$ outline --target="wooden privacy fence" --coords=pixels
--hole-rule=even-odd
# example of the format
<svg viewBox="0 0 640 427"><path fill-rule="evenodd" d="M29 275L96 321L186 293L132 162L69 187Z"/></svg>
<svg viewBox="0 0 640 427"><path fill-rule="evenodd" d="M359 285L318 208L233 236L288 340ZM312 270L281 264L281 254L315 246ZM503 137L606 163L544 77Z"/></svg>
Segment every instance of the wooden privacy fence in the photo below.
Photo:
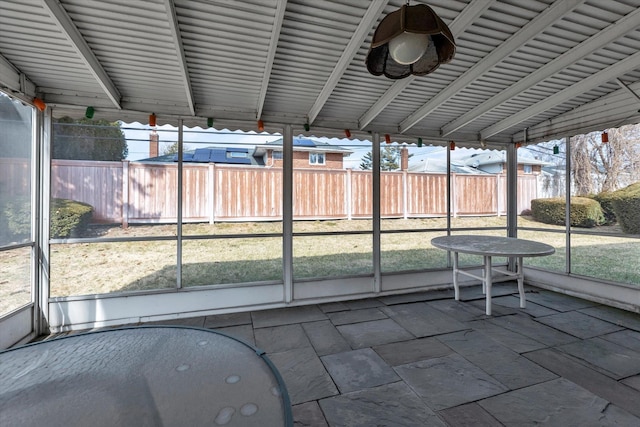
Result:
<svg viewBox="0 0 640 427"><path fill-rule="evenodd" d="M51 170L51 197L72 199L88 203L94 207L94 220L101 222L140 223L169 223L177 221L177 203L178 171L177 164L157 163L53 160ZM184 164L183 169L183 221L192 222L281 220L282 216L282 169L251 166L208 164ZM293 169L293 219L351 219L372 217L372 176L371 171L318 169ZM447 176L443 174L404 172L381 172L381 216L388 218L443 216L447 215ZM452 215L506 215L506 176L500 175L451 174ZM518 181L518 212L530 208L530 200L537 198L537 175L520 175ZM17 178L10 178L3 173L2 183L16 184ZM11 170L24 171L13 158L14 165Z"/></svg>

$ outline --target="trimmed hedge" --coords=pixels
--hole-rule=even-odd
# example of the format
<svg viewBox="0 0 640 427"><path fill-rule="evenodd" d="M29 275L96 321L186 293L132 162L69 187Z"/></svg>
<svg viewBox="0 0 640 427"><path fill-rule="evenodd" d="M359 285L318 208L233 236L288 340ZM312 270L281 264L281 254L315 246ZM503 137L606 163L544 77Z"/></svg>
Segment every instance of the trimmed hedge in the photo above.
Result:
<svg viewBox="0 0 640 427"><path fill-rule="evenodd" d="M640 234L640 182L637 182L617 191L613 192L612 204L615 215L621 228L624 233L633 234Z"/></svg>
<svg viewBox="0 0 640 427"><path fill-rule="evenodd" d="M51 215L50 238L63 238L79 236L87 227L91 220L93 212L93 206L81 202L65 199L51 199ZM7 226L3 233L12 240L26 238L30 235L31 220L30 209L30 200L25 197L20 197L5 202L0 208L0 222L4 223L6 221Z"/></svg>
<svg viewBox="0 0 640 427"><path fill-rule="evenodd" d="M1 215L6 222L8 235L18 239L28 238L30 234L31 226L30 203L30 199L26 197L16 197L15 199L9 200L2 206L2 213Z"/></svg>
<svg viewBox="0 0 640 427"><path fill-rule="evenodd" d="M91 220L93 212L93 207L88 204L72 200L64 199L52 199L50 208L51 216L50 234L52 238L61 238L74 237L78 236L80 231L85 230L89 224Z"/></svg>
<svg viewBox="0 0 640 427"><path fill-rule="evenodd" d="M584 197L571 197L570 203L571 207L570 218L570 226L579 227L591 228L604 223L605 219L600 204L595 200ZM566 202L564 198L549 198L547 199L535 199L531 201L531 209L534 220L548 224L561 225L565 225L565 212Z"/></svg>
<svg viewBox="0 0 640 427"><path fill-rule="evenodd" d="M616 223L617 221L613 206L613 201L616 197L615 192L604 192L590 197L600 203L604 216L604 221L603 225L611 225Z"/></svg>

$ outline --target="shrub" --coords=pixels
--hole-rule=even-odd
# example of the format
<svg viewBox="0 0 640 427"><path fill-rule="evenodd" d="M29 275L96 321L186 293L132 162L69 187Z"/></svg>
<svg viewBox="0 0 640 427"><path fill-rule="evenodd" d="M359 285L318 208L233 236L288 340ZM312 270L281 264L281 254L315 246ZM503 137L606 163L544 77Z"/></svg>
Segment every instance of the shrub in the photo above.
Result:
<svg viewBox="0 0 640 427"><path fill-rule="evenodd" d="M616 197L615 193L611 192L604 192L590 197L599 202L603 212L604 217L604 221L603 225L610 225L615 224L617 220L616 217L613 206L613 201Z"/></svg>
<svg viewBox="0 0 640 427"><path fill-rule="evenodd" d="M640 234L640 182L637 182L617 191L613 192L612 204L614 212L623 232L631 234Z"/></svg>
<svg viewBox="0 0 640 427"><path fill-rule="evenodd" d="M30 199L26 197L16 197L5 202L0 209L0 222L6 224L6 229L4 233L11 238L20 240L21 239L29 237L31 228Z"/></svg>
<svg viewBox="0 0 640 427"><path fill-rule="evenodd" d="M576 227L581 227L590 228L604 223L604 216L599 203L595 200L584 197L571 197L570 202L571 209L570 216L570 225ZM566 202L564 198L550 198L548 199L535 199L531 201L531 209L534 220L548 224L565 225L565 207Z"/></svg>
<svg viewBox="0 0 640 427"><path fill-rule="evenodd" d="M82 230L86 229L92 217L93 209L91 205L73 200L63 199L52 199L50 208L51 212L51 219L50 234L51 238L60 238L75 237L79 235Z"/></svg>

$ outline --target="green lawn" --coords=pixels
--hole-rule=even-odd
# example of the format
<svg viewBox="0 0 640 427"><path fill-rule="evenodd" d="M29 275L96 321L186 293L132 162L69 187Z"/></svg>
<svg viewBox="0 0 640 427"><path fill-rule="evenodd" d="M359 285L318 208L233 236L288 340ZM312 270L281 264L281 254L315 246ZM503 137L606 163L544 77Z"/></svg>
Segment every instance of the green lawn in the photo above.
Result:
<svg viewBox="0 0 640 427"><path fill-rule="evenodd" d="M176 282L176 242L169 240L145 242L106 242L51 245L51 296L61 296L108 293L124 291L173 288ZM249 237L249 234L281 233L282 225L278 222L253 223L184 224L182 283L184 287L282 279L282 239L278 236ZM294 223L294 233L369 232L365 234L294 236L293 247L294 280L314 278L373 274L371 221L367 220L303 221ZM439 229L447 226L445 218L382 220L381 253L382 272L397 272L434 268L447 268L446 252L431 246L430 239L445 233L441 231L409 232L418 229ZM572 272L591 277L640 285L640 272L636 266L640 256L640 239L610 236L597 236L572 234ZM28 263L16 260L28 258L28 248L0 253L0 313L29 301ZM564 273L566 254L564 233L551 233L564 228L537 223L521 216L518 226L545 228L550 232L520 230L518 237L549 243L557 249L553 256L527 259L525 263ZM176 236L176 227L168 225L145 225L126 228L98 226L92 232L94 236L121 237ZM453 231L459 233L505 235L506 218L502 217L452 218L452 228L504 227L498 230ZM189 236L213 236L217 235L239 236L232 239L189 239ZM461 256L461 264L480 265L480 257ZM389 230L401 231L392 233L383 232Z"/></svg>

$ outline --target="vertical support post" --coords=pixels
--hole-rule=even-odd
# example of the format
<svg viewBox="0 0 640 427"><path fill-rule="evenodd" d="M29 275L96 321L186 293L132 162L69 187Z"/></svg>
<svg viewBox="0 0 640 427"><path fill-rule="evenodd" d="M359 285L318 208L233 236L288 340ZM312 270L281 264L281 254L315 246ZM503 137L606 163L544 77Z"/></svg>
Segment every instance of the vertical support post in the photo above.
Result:
<svg viewBox="0 0 640 427"><path fill-rule="evenodd" d="M453 181L451 171L451 153L449 144L447 144L446 149L446 156L447 164L446 168L447 172L446 197L446 213L447 235L451 235L451 218L452 214L453 194L454 194L452 186ZM451 252L447 252L447 266L451 266Z"/></svg>
<svg viewBox="0 0 640 427"><path fill-rule="evenodd" d="M506 189L507 193L506 197L507 203L507 237L517 237L517 168L517 149L514 143L507 146L507 177L506 175L507 184Z"/></svg>
<svg viewBox="0 0 640 427"><path fill-rule="evenodd" d="M130 207L129 193L130 183L130 162L127 160L122 160L122 199L121 204L122 228L125 229L128 227L128 222Z"/></svg>
<svg viewBox="0 0 640 427"><path fill-rule="evenodd" d="M378 132L374 132L372 140L372 189L373 193L372 198L372 216L373 238L373 253L374 287L373 292L378 293L382 290L381 275L381 208L380 204L381 200L380 143L380 136Z"/></svg>
<svg viewBox="0 0 640 427"><path fill-rule="evenodd" d="M507 146L506 154L507 166L507 198L507 236L510 237L517 238L517 163L517 150L516 145L513 143ZM507 270L512 271L516 270L515 259L509 256Z"/></svg>
<svg viewBox="0 0 640 427"><path fill-rule="evenodd" d="M209 223L214 225L215 219L216 194L215 187L215 163L208 163L207 187L208 189L207 193L208 197Z"/></svg>
<svg viewBox="0 0 640 427"><path fill-rule="evenodd" d="M571 271L571 219L570 221L571 207L570 201L571 195L571 157L572 149L570 136L565 138L565 239L565 272L570 275Z"/></svg>
<svg viewBox="0 0 640 427"><path fill-rule="evenodd" d="M293 131L291 125L285 125L283 129L283 184L282 195L283 225L283 269L284 297L285 303L290 303L293 299Z"/></svg>
<svg viewBox="0 0 640 427"><path fill-rule="evenodd" d="M347 219L350 220L352 219L352 211L353 207L352 196L352 169L349 167L346 171L346 179L345 184L346 188L345 195L346 193L345 200L347 212Z"/></svg>
<svg viewBox="0 0 640 427"><path fill-rule="evenodd" d="M49 243L50 233L50 203L51 181L51 158L53 127L52 112L50 108L46 108L44 114L36 113L34 132L37 139L37 176L39 184L35 195L37 202L36 212L38 227L37 240L35 241L34 254L38 274L35 275L35 296L34 319L35 333L40 334L49 330L49 317L50 275L50 247Z"/></svg>
<svg viewBox="0 0 640 427"><path fill-rule="evenodd" d="M182 246L183 242L182 235L182 222L183 214L182 216L183 204L183 137L184 129L183 119L178 119L178 144L177 187L178 185L177 192L177 245L177 280L176 284L178 289L182 288Z"/></svg>

